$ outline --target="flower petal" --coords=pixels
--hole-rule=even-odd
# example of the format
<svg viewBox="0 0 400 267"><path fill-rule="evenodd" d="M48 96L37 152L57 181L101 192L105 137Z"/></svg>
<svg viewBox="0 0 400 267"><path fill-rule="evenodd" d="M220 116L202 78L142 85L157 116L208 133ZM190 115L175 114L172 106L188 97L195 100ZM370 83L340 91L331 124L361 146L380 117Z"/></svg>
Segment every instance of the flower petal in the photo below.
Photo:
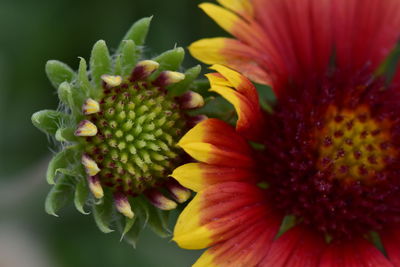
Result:
<svg viewBox="0 0 400 267"><path fill-rule="evenodd" d="M180 215L174 230L174 236L173 240L177 242L180 247L191 249L201 249L217 243L231 238L258 221L268 221L268 215L270 212L265 202L265 192L256 186L245 183L233 182L227 182L214 185L208 187L197 194Z"/></svg>
<svg viewBox="0 0 400 267"><path fill-rule="evenodd" d="M332 1L336 54L338 65L342 68L346 68L351 71L356 71L367 65L374 71L383 60L395 46L400 34L400 2L396 0L389 0L385 1L377 0L341 0L337 1Z"/></svg>
<svg viewBox="0 0 400 267"><path fill-rule="evenodd" d="M221 27L226 31L230 33L234 36L246 43L250 45L250 43L259 48L263 48L264 39L260 38L262 33L262 29L256 24L249 23L241 18L237 15L220 6L209 3L203 3L198 6L209 16Z"/></svg>
<svg viewBox="0 0 400 267"><path fill-rule="evenodd" d="M252 6L250 1L246 0L217 0L221 5L231 10L245 18L252 18L252 17L254 13L253 6Z"/></svg>
<svg viewBox="0 0 400 267"><path fill-rule="evenodd" d="M201 163L190 163L179 167L172 172L171 176L177 180L184 186L196 192L206 188L211 185L218 183L233 181L241 181L250 183L258 181L258 175L253 171L249 169L240 168L232 167L224 167Z"/></svg>
<svg viewBox="0 0 400 267"><path fill-rule="evenodd" d="M193 266L195 267L222 266L257 266L262 258L264 258L271 244L279 226L278 220L271 220L270 222L266 221L262 221L255 224L250 227L248 227L238 234L225 242L220 243L209 249L203 254Z"/></svg>
<svg viewBox="0 0 400 267"><path fill-rule="evenodd" d="M286 232L274 242L260 265L261 266L272 266L276 267L293 266L305 266L309 267L318 266L318 261L321 253L325 245L323 239L312 232L298 226L291 229Z"/></svg>
<svg viewBox="0 0 400 267"><path fill-rule="evenodd" d="M249 80L239 73L221 65L214 65L210 68L216 70L230 83L230 87L226 86L222 86L221 78L216 77L216 75L206 75L210 80L211 86L211 90L217 92L230 102L235 107L238 117L236 128L239 133L248 139L256 141L262 139L264 126L264 118L259 103L258 94L255 87ZM229 88L233 86L236 90Z"/></svg>
<svg viewBox="0 0 400 267"><path fill-rule="evenodd" d="M354 239L344 243L336 244L330 244L324 251L320 261L319 266L324 267L335 267L333 266L342 267L362 267L366 266L377 267L394 267L385 257L381 252L365 239L360 238L358 239Z"/></svg>
<svg viewBox="0 0 400 267"><path fill-rule="evenodd" d="M284 90L287 90L289 80L296 85L294 89L298 89L298 84L303 85L311 79L314 79L317 75L321 77L326 74L333 51L332 37L331 0L309 1L311 0L253 0L256 22L261 25L263 32L263 37L264 41L267 45L261 51L271 58L268 68L272 75L277 77L274 83L274 90L278 97L285 94Z"/></svg>
<svg viewBox="0 0 400 267"><path fill-rule="evenodd" d="M193 43L189 46L189 50L193 57L207 64L221 64L226 65L241 72L252 80L259 83L266 84L271 84L271 78L267 71L266 65L267 57L249 45L237 40L228 38L211 38L209 39L202 39Z"/></svg>
<svg viewBox="0 0 400 267"><path fill-rule="evenodd" d="M238 134L236 132L231 126L222 121L215 119L208 119L198 124L193 128L179 141L178 145L182 147L187 153L197 160L206 163L230 167L251 167L256 165L251 156L251 150L245 139ZM225 138L220 138L222 136Z"/></svg>

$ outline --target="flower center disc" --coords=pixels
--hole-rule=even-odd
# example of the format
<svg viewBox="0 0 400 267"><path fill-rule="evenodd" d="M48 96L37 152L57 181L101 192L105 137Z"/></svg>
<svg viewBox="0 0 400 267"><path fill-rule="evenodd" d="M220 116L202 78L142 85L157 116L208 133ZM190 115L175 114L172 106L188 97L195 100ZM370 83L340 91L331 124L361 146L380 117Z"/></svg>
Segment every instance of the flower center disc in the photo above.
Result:
<svg viewBox="0 0 400 267"><path fill-rule="evenodd" d="M325 118L325 122L323 127L315 132L319 154L317 166L319 170L330 174L328 179L337 179L345 183L356 180L361 180L365 182L371 182L376 177L378 172L383 170L387 164L396 156L398 151L391 146L391 136L390 131L392 123L388 120L377 121L379 120L372 118L366 106L361 106L353 110L339 110L335 107L331 106L328 110Z"/></svg>
<svg viewBox="0 0 400 267"><path fill-rule="evenodd" d="M400 221L400 201L398 197L400 193L399 164L399 134L397 110L387 108L372 102L362 103L359 98L354 98L355 103L346 104L331 102L328 107L321 105L301 110L293 100L294 105L277 110L268 120L265 133L265 149L260 155L260 167L269 186L266 190L277 209L283 215L294 215L297 222L309 226L334 241L346 240L367 234L371 231L377 231Z"/></svg>
<svg viewBox="0 0 400 267"><path fill-rule="evenodd" d="M95 161L101 170L98 174L101 183L112 188L116 191L131 195L139 194L145 190L163 182L159 177L167 179L169 174L179 161L178 149L174 147L185 124L182 116L179 111L179 107L168 97L163 90L145 81L133 82L135 83L124 84L110 89L105 87L103 98L100 102L100 113L88 115L88 119L95 124L99 133L93 137L87 137L84 142L85 153Z"/></svg>

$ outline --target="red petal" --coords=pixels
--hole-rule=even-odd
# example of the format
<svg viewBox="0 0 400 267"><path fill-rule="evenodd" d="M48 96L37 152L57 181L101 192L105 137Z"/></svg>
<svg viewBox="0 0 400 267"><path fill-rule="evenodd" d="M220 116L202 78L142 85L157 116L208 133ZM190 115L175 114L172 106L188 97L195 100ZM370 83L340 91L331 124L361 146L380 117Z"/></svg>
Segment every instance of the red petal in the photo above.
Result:
<svg viewBox="0 0 400 267"><path fill-rule="evenodd" d="M288 266L305 266L309 267L318 266L318 262L322 251L325 245L323 239L311 232L301 227L295 227L285 233L272 244L268 253L260 265L261 266L283 267Z"/></svg>
<svg viewBox="0 0 400 267"><path fill-rule="evenodd" d="M221 65L214 65L210 68L219 72L206 75L210 81L211 86L211 90L217 92L230 102L234 107L238 115L238 119L236 128L239 133L249 140L258 141L263 139L264 119L263 114L260 107L258 94L254 85L245 77L239 73L231 69Z"/></svg>
<svg viewBox="0 0 400 267"><path fill-rule="evenodd" d="M252 158L252 151L245 139L237 133L233 127L224 122L217 119L208 119L198 124L193 128L179 141L178 145L182 147L187 153L197 160L205 163L219 165L229 167L252 167L256 164Z"/></svg>
<svg viewBox="0 0 400 267"><path fill-rule="evenodd" d="M283 94L282 90L290 79L296 83L302 83L319 76L323 75L327 72L333 49L331 21L331 1L327 0L271 0L267 1L263 0L253 0L257 23L261 25L264 31L265 42L269 44L262 52L272 58L269 67L271 74L275 79L274 90L279 95Z"/></svg>
<svg viewBox="0 0 400 267"><path fill-rule="evenodd" d="M209 186L198 193L181 214L175 227L174 235L174 239L181 247L190 248L204 248L226 240L230 239L259 221L266 223L270 222L272 216L271 211L266 202L265 191L256 186L245 183L235 182L228 182Z"/></svg>
<svg viewBox="0 0 400 267"><path fill-rule="evenodd" d="M253 170L249 169L230 167L225 167L201 163L190 163L183 165L174 170L171 176L178 180L182 185L195 191L199 191L211 185L219 183L234 181L238 182L240 181L250 183L255 183L259 180L259 176Z"/></svg>
<svg viewBox="0 0 400 267"><path fill-rule="evenodd" d="M215 231L215 237L220 240L224 240L234 235L244 227L247 227L250 222L261 219L267 221L270 211L265 200L265 191L256 186L245 183L235 182L227 182L208 187L202 194L203 203L202 204L201 225L207 225L210 230Z"/></svg>
<svg viewBox="0 0 400 267"><path fill-rule="evenodd" d="M383 254L370 243L366 240L362 238L357 239L349 241L345 243L336 244L332 244L327 247L324 252L319 265L321 267L362 267L366 266L373 267L393 267L393 265L387 260Z"/></svg>
<svg viewBox="0 0 400 267"><path fill-rule="evenodd" d="M279 225L278 220L271 220L270 222L266 221L262 221L245 229L227 241L216 245L212 248L206 251L194 266L224 266L228 267L233 266L258 266L260 260L264 257L268 250L278 229Z"/></svg>
<svg viewBox="0 0 400 267"><path fill-rule="evenodd" d="M352 72L356 71L368 64L373 72L394 47L400 35L400 2L396 0L340 0L332 2L334 13L333 19L334 23L335 42L337 63L344 70Z"/></svg>

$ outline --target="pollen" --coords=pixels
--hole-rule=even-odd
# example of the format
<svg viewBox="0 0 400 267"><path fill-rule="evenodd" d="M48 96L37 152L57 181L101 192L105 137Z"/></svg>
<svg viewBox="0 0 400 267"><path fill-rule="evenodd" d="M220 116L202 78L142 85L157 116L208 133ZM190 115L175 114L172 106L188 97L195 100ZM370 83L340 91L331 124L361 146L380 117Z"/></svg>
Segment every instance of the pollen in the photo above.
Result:
<svg viewBox="0 0 400 267"><path fill-rule="evenodd" d="M397 150L391 146L391 128L392 124L390 120L385 120L373 117L370 112L368 106L364 105L352 110L346 109L339 110L335 107L328 108L322 127L315 131L317 150L319 154L318 159L317 168L321 171L328 172L331 179L338 179L345 182L358 180L369 181L390 162L393 158L397 156Z"/></svg>

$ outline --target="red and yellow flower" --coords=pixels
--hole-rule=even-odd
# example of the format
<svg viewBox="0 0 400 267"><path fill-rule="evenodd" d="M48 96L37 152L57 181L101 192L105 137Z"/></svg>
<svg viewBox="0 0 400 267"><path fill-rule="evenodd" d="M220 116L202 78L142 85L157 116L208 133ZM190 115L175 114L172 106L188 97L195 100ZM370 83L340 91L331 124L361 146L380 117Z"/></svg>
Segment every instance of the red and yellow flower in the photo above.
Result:
<svg viewBox="0 0 400 267"><path fill-rule="evenodd" d="M209 119L198 124L180 140L179 145L197 161L177 168L172 175L183 185L198 193L179 217L174 233L174 239L181 247L191 249L207 249L194 266L377 266L400 266L400 99L399 70L389 84L378 68L395 46L400 33L400 0L275 0L231 1L219 0L224 7L206 3L200 7L237 39L219 38L201 40L191 45L191 51L194 56L208 64L223 63L212 67L216 72L207 75L212 89L232 103L238 114L236 128L216 119ZM271 113L260 108L256 88L246 77L232 69L240 71L253 80L271 85L277 98Z"/></svg>

